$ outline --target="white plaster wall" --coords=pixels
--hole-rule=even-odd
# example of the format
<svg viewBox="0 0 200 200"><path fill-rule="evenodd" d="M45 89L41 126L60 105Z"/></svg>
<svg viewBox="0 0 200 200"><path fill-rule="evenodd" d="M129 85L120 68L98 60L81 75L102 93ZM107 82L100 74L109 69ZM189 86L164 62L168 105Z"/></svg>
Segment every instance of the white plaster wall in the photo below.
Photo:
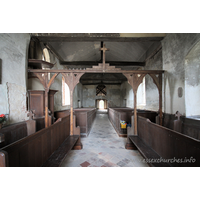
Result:
<svg viewBox="0 0 200 200"><path fill-rule="evenodd" d="M162 42L163 60L163 69L167 71L164 74L164 110L166 113L173 114L178 110L181 114L185 115L186 113L186 106L187 108L189 102L185 102L185 96L187 96L185 84L185 58L188 53L190 50L197 42L200 38L200 34L177 34L173 33L175 34L167 34L167 35ZM183 88L183 94L182 98L178 97L178 90L179 86Z"/></svg>
<svg viewBox="0 0 200 200"><path fill-rule="evenodd" d="M0 100L0 104L4 106L0 106L0 114L8 114L9 118L7 124L19 122L27 119L26 108L26 100L27 78L27 65L28 47L30 40L30 34L20 34L14 33L10 34L2 33L0 35L0 57L2 60L2 83L0 86L1 93Z"/></svg>
<svg viewBox="0 0 200 200"><path fill-rule="evenodd" d="M134 95L133 90L129 83L127 81L121 84L121 100L122 104L121 102L122 107L125 107L134 108ZM145 105L146 101L145 94L145 81L138 87L137 94L137 108L139 109L143 109ZM124 103L123 99L126 99L126 106L123 104Z"/></svg>
<svg viewBox="0 0 200 200"><path fill-rule="evenodd" d="M81 107L83 102L82 101L82 84L80 83L78 83L75 88L74 90L73 97L73 106L74 108L78 108L79 106ZM80 101L80 105L79 105L78 101Z"/></svg>
<svg viewBox="0 0 200 200"><path fill-rule="evenodd" d="M158 111L159 107L159 95L157 87L154 83L152 78L148 75L146 75L145 78L145 87L146 103L144 106L140 106L141 109L151 110L154 111ZM141 69L148 70L162 70L162 50L161 50L158 52L152 57L147 60L146 59L146 64L144 68Z"/></svg>
<svg viewBox="0 0 200 200"><path fill-rule="evenodd" d="M120 85L104 85L106 86L106 90L107 94L104 98L103 96L102 98L107 100L108 102L108 106L111 107L121 107L121 94ZM96 99L101 99L101 97L96 96L96 89L97 85L83 85L83 95L82 93L83 99L83 104L82 102L83 107L95 107L95 103Z"/></svg>
<svg viewBox="0 0 200 200"><path fill-rule="evenodd" d="M191 116L200 115L200 105L199 107L200 99L200 40L192 49L186 57L185 62L185 90L187 95L185 96L186 116Z"/></svg>
<svg viewBox="0 0 200 200"><path fill-rule="evenodd" d="M185 87L188 97L187 99L186 97L186 114L187 118L189 116L193 116L200 115L200 105L199 107L200 101L200 85L196 86L193 86L195 87L186 84L186 87Z"/></svg>
<svg viewBox="0 0 200 200"><path fill-rule="evenodd" d="M122 83L121 86L121 99L122 99L121 101L122 107L126 107L133 108L134 106L134 97L133 90L130 84L126 81ZM126 99L126 105L122 104L124 103L124 99Z"/></svg>

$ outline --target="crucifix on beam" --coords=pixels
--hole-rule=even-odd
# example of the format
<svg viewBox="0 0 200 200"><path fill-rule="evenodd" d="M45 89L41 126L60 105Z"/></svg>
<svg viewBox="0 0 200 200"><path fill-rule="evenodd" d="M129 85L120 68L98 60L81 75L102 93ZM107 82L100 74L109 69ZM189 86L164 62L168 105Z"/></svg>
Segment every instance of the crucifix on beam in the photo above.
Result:
<svg viewBox="0 0 200 200"><path fill-rule="evenodd" d="M105 45L106 44L103 44L103 48L101 48L98 50L103 51L103 65L102 65L104 72L106 67L105 60L105 52L110 50L108 49L110 48L106 48Z"/></svg>

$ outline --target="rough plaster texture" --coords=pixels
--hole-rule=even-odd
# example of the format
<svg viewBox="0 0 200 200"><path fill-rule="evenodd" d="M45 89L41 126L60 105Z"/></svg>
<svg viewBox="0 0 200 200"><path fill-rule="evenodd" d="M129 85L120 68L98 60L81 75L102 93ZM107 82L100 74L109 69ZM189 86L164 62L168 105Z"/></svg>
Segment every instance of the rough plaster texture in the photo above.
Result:
<svg viewBox="0 0 200 200"><path fill-rule="evenodd" d="M82 107L83 100L82 99L82 92L83 94L82 90L83 92L82 85L81 83L78 83L75 88L74 90L73 99L73 107L75 108ZM80 103L77 102L81 101L80 102Z"/></svg>
<svg viewBox="0 0 200 200"><path fill-rule="evenodd" d="M134 106L134 97L133 90L129 83L127 81L121 84L121 99L122 107L128 107L133 108Z"/></svg>
<svg viewBox="0 0 200 200"><path fill-rule="evenodd" d="M185 109L190 102L185 102L185 98L188 94L185 91L185 58L188 53L192 48L200 39L200 34L167 34L167 35L162 42L163 60L163 69L167 71L165 72L164 77L164 104L165 112L170 114L174 114L177 110L182 114L185 115L186 113L186 109ZM179 86L183 88L183 94L182 98L178 97L178 90Z"/></svg>
<svg viewBox="0 0 200 200"><path fill-rule="evenodd" d="M121 107L121 98L120 89L120 85L104 85L106 86L106 90L107 94L104 98L103 96L102 99L106 99L108 102L108 107ZM101 99L101 97L96 96L96 89L97 85L83 85L83 107L93 107L97 106L95 104L96 99Z"/></svg>
<svg viewBox="0 0 200 200"><path fill-rule="evenodd" d="M7 124L19 122L25 120L27 116L26 112L26 100L27 78L27 59L28 47L30 39L30 34L10 34L0 33L0 57L2 60L2 82L1 89L4 93L0 97L0 101L7 105L7 109L0 107L0 113L8 114L8 120ZM4 102L6 100L7 98L7 102Z"/></svg>
<svg viewBox="0 0 200 200"><path fill-rule="evenodd" d="M146 75L145 78L146 96L146 104L142 109L150 110L154 111L158 111L159 107L159 95L157 87L154 83L152 78L148 75ZM162 50L159 51L159 52L152 57L150 58L146 61L145 70L162 70Z"/></svg>
<svg viewBox="0 0 200 200"><path fill-rule="evenodd" d="M125 107L134 108L134 95L133 90L129 83L127 81L121 84L121 103L122 107ZM146 98L145 97L145 82L139 85L141 86L138 87L137 94L137 108L142 110L145 105Z"/></svg>
<svg viewBox="0 0 200 200"><path fill-rule="evenodd" d="M198 42L192 49L186 57L185 62L185 91L187 95L185 96L186 112L186 116L191 116L200 115L200 109L199 105L200 99L200 42Z"/></svg>

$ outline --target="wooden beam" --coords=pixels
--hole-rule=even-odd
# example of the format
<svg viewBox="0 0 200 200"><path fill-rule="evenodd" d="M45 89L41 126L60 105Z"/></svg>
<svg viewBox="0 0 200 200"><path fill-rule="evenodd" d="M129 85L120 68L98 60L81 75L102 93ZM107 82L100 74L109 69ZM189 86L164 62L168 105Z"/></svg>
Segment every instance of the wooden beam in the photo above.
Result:
<svg viewBox="0 0 200 200"><path fill-rule="evenodd" d="M145 66L145 62L141 62L127 61L106 61L112 66ZM84 66L82 65L86 66L84 65L93 66L97 66L99 63L99 61L60 61L60 64L63 65L81 65Z"/></svg>
<svg viewBox="0 0 200 200"><path fill-rule="evenodd" d="M91 67L91 70L87 70L87 69L80 70L76 69L77 70L65 69L51 69L47 71L48 70L34 69L28 69L28 72L41 73L46 73L44 72L53 73L69 73L74 72L72 73L125 73L142 74L161 74L165 72L164 70L107 70L104 72L100 69L92 69Z"/></svg>
<svg viewBox="0 0 200 200"><path fill-rule="evenodd" d="M98 85L102 84L107 85L121 85L122 83L123 82L119 83L106 83L102 82L92 83L83 83L81 82L82 85Z"/></svg>
<svg viewBox="0 0 200 200"><path fill-rule="evenodd" d="M62 36L32 36L32 38L36 38L39 39L40 42L96 42L100 41L119 42L151 42L160 41L165 37L119 37L114 36L108 37L90 37L88 36L84 37Z"/></svg>
<svg viewBox="0 0 200 200"><path fill-rule="evenodd" d="M118 81L118 80L122 81L126 81L128 79L126 78L93 78L87 77L89 78L81 78L81 81L94 81L92 80L96 81L94 80L98 81L96 80L101 80L104 81L102 80L109 81Z"/></svg>

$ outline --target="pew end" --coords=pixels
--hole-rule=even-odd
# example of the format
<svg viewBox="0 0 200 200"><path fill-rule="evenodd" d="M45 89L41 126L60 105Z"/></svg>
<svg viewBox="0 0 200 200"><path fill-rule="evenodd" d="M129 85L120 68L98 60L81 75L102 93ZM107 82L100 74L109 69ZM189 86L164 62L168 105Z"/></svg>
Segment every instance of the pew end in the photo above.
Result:
<svg viewBox="0 0 200 200"><path fill-rule="evenodd" d="M8 167L8 155L6 151L1 150L0 153L0 167Z"/></svg>

